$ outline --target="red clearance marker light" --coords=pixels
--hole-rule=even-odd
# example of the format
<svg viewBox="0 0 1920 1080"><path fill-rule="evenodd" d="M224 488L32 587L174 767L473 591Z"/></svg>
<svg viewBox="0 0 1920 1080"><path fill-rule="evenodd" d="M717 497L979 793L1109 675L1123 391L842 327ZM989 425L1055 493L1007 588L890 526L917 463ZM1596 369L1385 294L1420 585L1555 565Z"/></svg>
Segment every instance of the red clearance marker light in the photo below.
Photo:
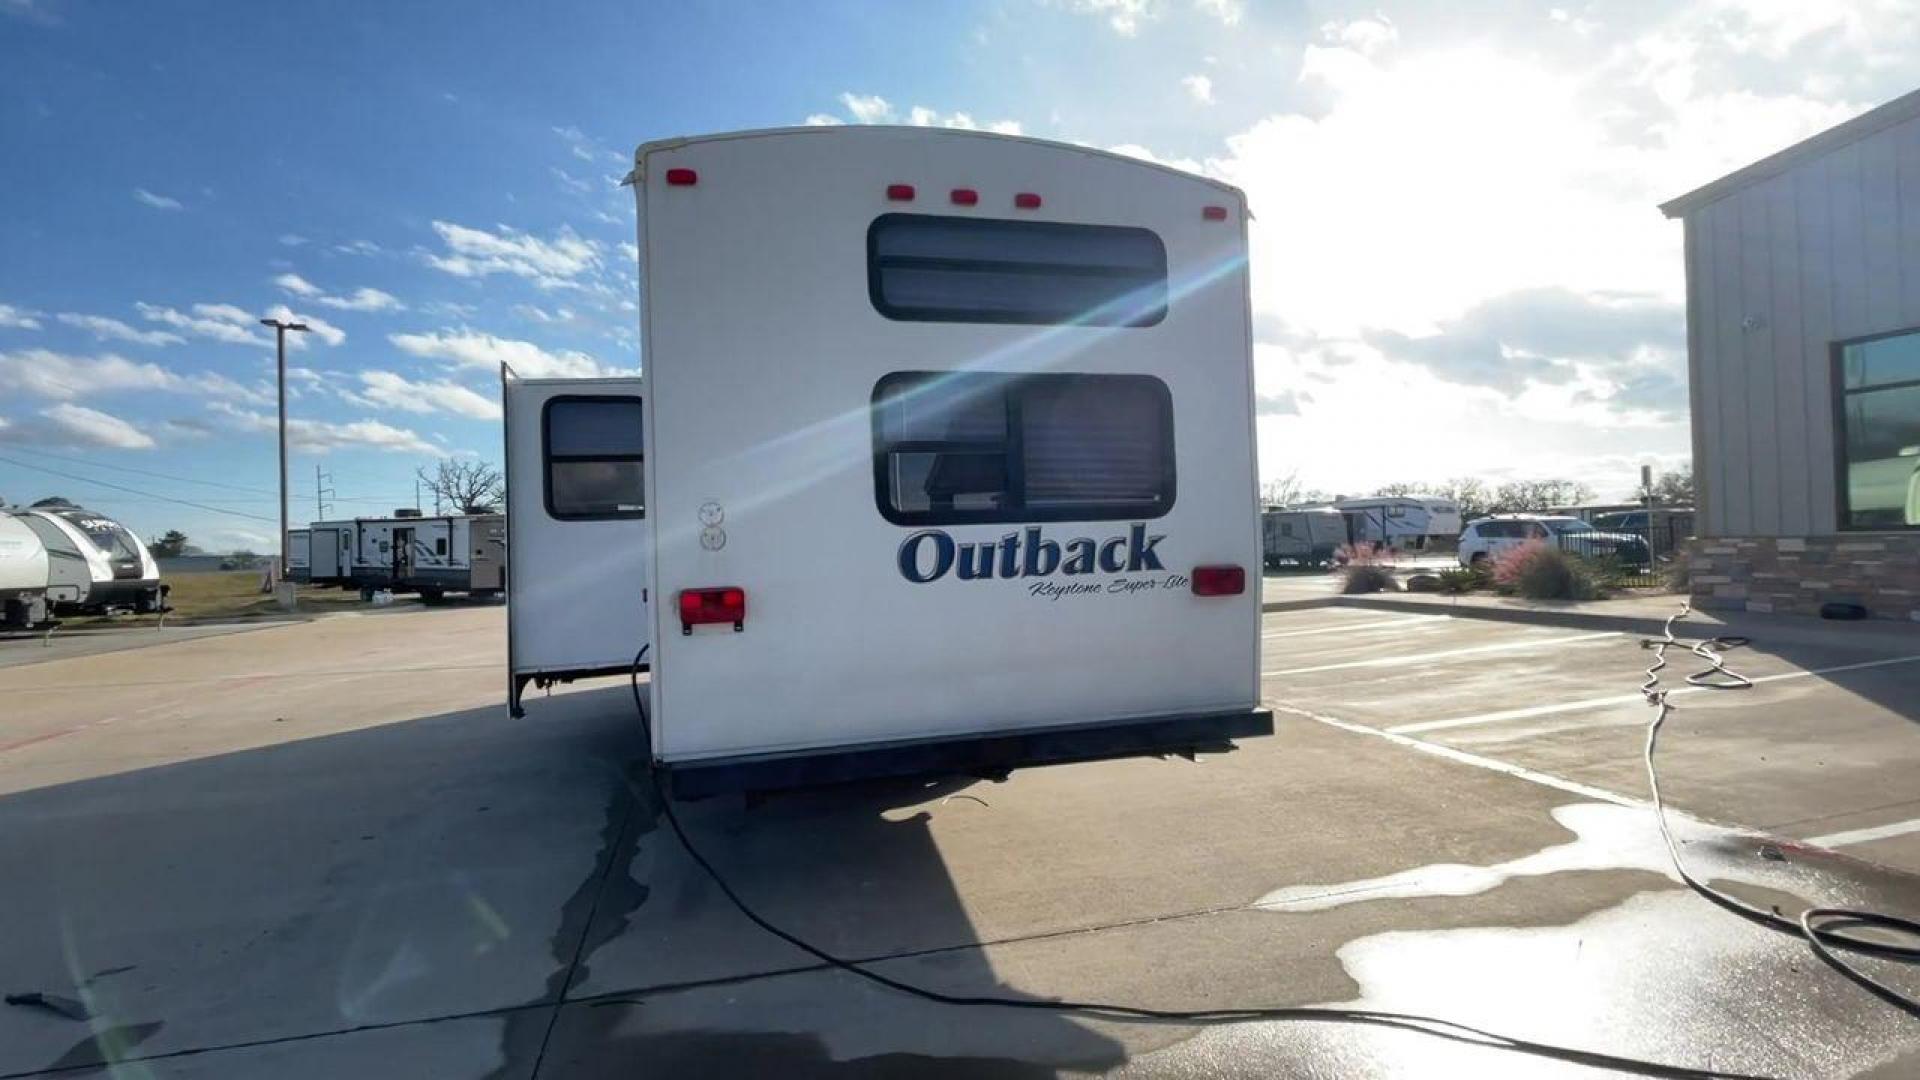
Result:
<svg viewBox="0 0 1920 1080"><path fill-rule="evenodd" d="M978 193L975 189L965 188L955 188L950 192L951 202L956 205L972 206L978 203Z"/></svg>
<svg viewBox="0 0 1920 1080"><path fill-rule="evenodd" d="M914 186L909 184L890 184L886 190L886 197L893 201L912 201L916 194Z"/></svg>
<svg viewBox="0 0 1920 1080"><path fill-rule="evenodd" d="M1038 193L1023 192L1015 195L1014 204L1018 209L1036 209L1042 206L1042 198Z"/></svg>
<svg viewBox="0 0 1920 1080"><path fill-rule="evenodd" d="M1208 205L1203 208L1203 219L1210 221L1225 221L1228 217L1227 207L1217 205Z"/></svg>
<svg viewBox="0 0 1920 1080"><path fill-rule="evenodd" d="M1245 590L1245 570L1240 566L1234 565L1201 566L1194 570L1191 584L1192 592L1198 596L1230 596L1242 594Z"/></svg>
<svg viewBox="0 0 1920 1080"><path fill-rule="evenodd" d="M699 625L731 623L736 631L743 630L746 605L744 590L736 587L682 589L677 596L683 634L691 634L694 626Z"/></svg>
<svg viewBox="0 0 1920 1080"><path fill-rule="evenodd" d="M696 171L690 168L678 167L666 170L666 182L672 186L692 186L696 184L698 179Z"/></svg>

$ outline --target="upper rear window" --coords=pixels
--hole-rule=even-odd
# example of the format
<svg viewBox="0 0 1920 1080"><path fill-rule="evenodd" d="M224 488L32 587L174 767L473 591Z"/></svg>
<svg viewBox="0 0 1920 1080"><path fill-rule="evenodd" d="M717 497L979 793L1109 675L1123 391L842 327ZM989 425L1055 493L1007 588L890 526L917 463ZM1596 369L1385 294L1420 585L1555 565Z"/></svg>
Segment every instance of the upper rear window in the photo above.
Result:
<svg viewBox="0 0 1920 1080"><path fill-rule="evenodd" d="M869 296L877 311L890 319L911 321L1149 327L1163 320L1167 310L1167 261L1164 245L1156 234L1143 228L888 213L876 219L868 231Z"/></svg>

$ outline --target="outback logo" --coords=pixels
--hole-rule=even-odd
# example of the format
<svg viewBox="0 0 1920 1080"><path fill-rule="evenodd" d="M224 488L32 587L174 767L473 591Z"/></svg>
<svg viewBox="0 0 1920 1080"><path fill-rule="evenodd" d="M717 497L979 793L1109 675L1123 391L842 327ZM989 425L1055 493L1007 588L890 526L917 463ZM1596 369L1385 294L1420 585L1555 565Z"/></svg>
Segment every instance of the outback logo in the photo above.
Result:
<svg viewBox="0 0 1920 1080"><path fill-rule="evenodd" d="M905 580L916 583L934 582L951 573L960 579L1043 577L1055 574L1078 575L1165 571L1154 547L1167 537L1163 534L1148 535L1144 523L1134 523L1126 534L1098 541L1082 537L1060 542L1046 538L1039 526L1027 526L1022 532L1005 534L997 541L957 542L943 530L925 529L908 536L898 551L898 567Z"/></svg>

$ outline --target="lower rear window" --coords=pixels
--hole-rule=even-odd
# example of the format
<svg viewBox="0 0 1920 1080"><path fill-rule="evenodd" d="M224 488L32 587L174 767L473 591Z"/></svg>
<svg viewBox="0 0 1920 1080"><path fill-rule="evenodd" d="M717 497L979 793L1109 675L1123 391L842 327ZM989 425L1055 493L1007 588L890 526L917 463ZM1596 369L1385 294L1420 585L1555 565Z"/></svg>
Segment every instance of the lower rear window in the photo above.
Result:
<svg viewBox="0 0 1920 1080"><path fill-rule="evenodd" d="M896 372L879 379L873 394L876 499L882 515L896 524L911 525L1155 518L1167 513L1175 498L1175 477L1171 398L1163 381L1145 375Z"/></svg>

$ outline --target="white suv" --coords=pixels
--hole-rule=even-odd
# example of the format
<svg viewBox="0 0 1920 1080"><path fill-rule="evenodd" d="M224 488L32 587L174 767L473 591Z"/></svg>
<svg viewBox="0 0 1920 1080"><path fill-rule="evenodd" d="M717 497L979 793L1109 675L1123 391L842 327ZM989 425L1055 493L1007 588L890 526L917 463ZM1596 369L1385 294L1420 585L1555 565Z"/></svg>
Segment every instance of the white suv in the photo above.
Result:
<svg viewBox="0 0 1920 1080"><path fill-rule="evenodd" d="M1460 536L1458 558L1463 567L1479 565L1497 557L1502 551L1532 541L1551 543L1569 552L1589 558L1611 557L1630 565L1646 564L1649 560L1649 546L1644 538L1632 534L1597 530L1589 523L1576 517L1522 514L1507 514L1478 519L1468 524Z"/></svg>

